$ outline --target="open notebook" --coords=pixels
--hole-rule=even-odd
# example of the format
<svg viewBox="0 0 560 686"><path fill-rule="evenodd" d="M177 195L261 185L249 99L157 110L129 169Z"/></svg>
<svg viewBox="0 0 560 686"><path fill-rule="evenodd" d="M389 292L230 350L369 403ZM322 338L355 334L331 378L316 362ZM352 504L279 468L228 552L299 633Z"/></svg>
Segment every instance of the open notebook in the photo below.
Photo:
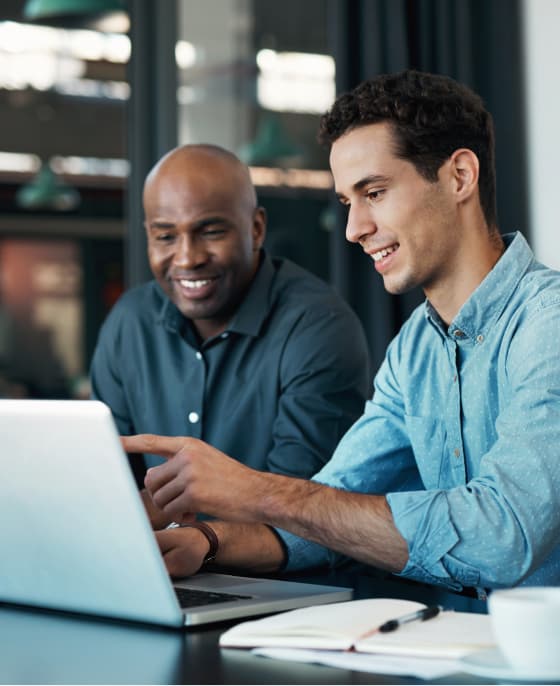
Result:
<svg viewBox="0 0 560 686"><path fill-rule="evenodd" d="M383 633L377 629L384 623L424 608L422 604L414 601L386 598L374 598L332 604L327 606L305 608L262 619L241 623L224 632L220 638L220 645L224 647L267 648L286 648L353 651L366 653L454 659L479 650L496 647L489 616L481 614L445 611L426 621L415 621L404 624L394 631ZM273 651L267 651L267 655L274 655Z"/></svg>
<svg viewBox="0 0 560 686"><path fill-rule="evenodd" d="M0 500L0 549L2 553L2 570L0 576L0 601L175 626L198 624L344 600L352 596L351 589L337 587L215 574L200 574L172 585L140 498L109 409L98 401L0 400L0 417L2 493ZM181 604L177 594L187 595Z"/></svg>

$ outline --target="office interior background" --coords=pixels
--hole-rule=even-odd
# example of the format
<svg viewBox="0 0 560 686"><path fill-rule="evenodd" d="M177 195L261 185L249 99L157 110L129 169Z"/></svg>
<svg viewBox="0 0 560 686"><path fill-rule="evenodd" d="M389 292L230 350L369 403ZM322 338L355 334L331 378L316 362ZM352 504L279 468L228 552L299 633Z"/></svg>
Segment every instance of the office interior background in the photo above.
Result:
<svg viewBox="0 0 560 686"><path fill-rule="evenodd" d="M250 165L260 202L269 212L268 251L294 260L333 285L357 311L368 335L374 372L386 346L408 314L422 299L420 292L398 297L386 294L367 257L344 240L344 217L334 198L327 154L315 141L319 117L338 94L379 73L411 68L448 74L479 91L494 116L497 133L498 212L501 231L522 230L541 260L560 268L560 249L555 227L555 163L558 158L560 107L555 66L556 29L560 24L560 3L554 0L282 0L120 0L98 3L117 12L94 14L83 11L93 3L75 0L72 16L26 18L26 0L3 0L0 10L0 397L88 397L88 368L101 322L122 291L151 277L146 259L141 196L143 179L155 160L178 143L211 142L233 150Z"/></svg>

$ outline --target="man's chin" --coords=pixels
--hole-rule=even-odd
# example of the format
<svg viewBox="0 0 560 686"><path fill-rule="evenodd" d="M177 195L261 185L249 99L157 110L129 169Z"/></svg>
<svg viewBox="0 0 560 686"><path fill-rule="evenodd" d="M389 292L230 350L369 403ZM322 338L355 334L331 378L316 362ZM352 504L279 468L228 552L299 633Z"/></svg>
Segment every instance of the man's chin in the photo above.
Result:
<svg viewBox="0 0 560 686"><path fill-rule="evenodd" d="M185 318L192 320L209 320L213 319L216 313L216 308L209 307L204 304L194 304L190 303L186 304L183 302L174 302L177 308Z"/></svg>
<svg viewBox="0 0 560 686"><path fill-rule="evenodd" d="M384 287L387 292L392 295L401 295L409 292L415 288L418 285L409 281L398 280L387 276L388 277L383 277L383 281Z"/></svg>
<svg viewBox="0 0 560 686"><path fill-rule="evenodd" d="M177 308L185 318L197 322L212 324L214 322L228 321L224 306L213 301L191 301L187 302L180 300L181 301L173 301Z"/></svg>

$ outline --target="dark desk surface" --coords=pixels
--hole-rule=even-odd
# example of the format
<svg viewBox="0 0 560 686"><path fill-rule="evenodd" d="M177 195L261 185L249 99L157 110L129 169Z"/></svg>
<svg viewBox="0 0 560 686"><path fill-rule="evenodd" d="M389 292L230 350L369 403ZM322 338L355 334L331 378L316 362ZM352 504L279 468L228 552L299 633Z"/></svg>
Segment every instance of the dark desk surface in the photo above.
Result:
<svg viewBox="0 0 560 686"><path fill-rule="evenodd" d="M218 636L234 622L223 623L180 631L96 619L87 617L37 611L0 604L0 683L19 684L153 684L366 684L370 683L399 684L425 683L418 680L371 674L314 665L272 660L254 656L246 651L218 648ZM485 611L485 603L429 587L354 572L305 577L297 579L354 586L356 598L388 596L414 599L427 603L439 603L464 611ZM456 674L446 683L489 683L465 674Z"/></svg>

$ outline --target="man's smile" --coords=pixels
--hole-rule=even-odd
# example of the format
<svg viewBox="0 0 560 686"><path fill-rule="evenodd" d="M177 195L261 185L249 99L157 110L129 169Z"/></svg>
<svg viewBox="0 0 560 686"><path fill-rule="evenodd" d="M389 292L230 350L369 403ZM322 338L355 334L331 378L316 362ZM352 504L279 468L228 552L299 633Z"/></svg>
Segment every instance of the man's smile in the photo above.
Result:
<svg viewBox="0 0 560 686"><path fill-rule="evenodd" d="M374 260L376 262L377 262L384 258L388 255L394 252L398 249L399 245L397 242L391 245L383 248L373 253L369 251L368 252Z"/></svg>
<svg viewBox="0 0 560 686"><path fill-rule="evenodd" d="M188 289L195 289L200 288L212 282L214 278L210 279L204 279L194 280L180 279L178 280L181 286Z"/></svg>
<svg viewBox="0 0 560 686"><path fill-rule="evenodd" d="M389 268L394 258L395 253L396 253L401 245L397 242L390 244L388 244L382 247L374 246L375 245L368 246L362 243L362 247L365 253L373 259L375 268L381 274Z"/></svg>
<svg viewBox="0 0 560 686"><path fill-rule="evenodd" d="M184 278L173 278L172 281L183 297L190 299L204 299L210 297L215 292L219 277L217 276L206 276L208 277L194 279Z"/></svg>

